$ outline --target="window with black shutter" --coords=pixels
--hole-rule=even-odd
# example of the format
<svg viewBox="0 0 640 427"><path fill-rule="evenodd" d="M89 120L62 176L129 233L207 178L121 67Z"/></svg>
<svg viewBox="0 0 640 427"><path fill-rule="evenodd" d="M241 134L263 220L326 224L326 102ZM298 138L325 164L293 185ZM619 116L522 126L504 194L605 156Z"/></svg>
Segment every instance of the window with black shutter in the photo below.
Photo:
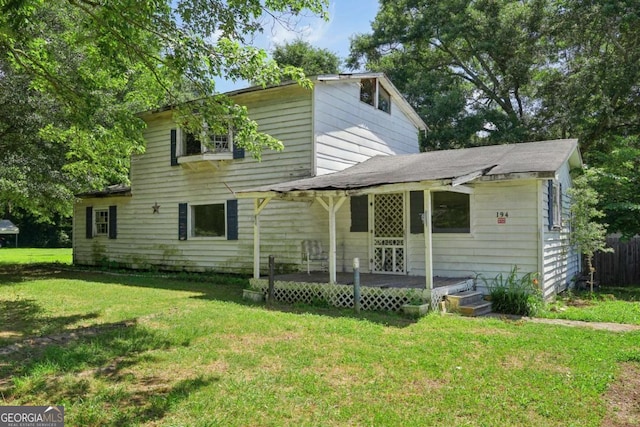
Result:
<svg viewBox="0 0 640 427"><path fill-rule="evenodd" d="M227 219L227 240L238 240L238 202L235 198L227 201L226 205L227 209L226 213Z"/></svg>
<svg viewBox="0 0 640 427"><path fill-rule="evenodd" d="M117 206L113 205L109 206L108 215L108 235L109 239L117 239Z"/></svg>
<svg viewBox="0 0 640 427"><path fill-rule="evenodd" d="M85 225L86 238L89 239L93 238L93 209L91 206L87 207L86 206Z"/></svg>
<svg viewBox="0 0 640 427"><path fill-rule="evenodd" d="M188 207L187 203L180 203L179 205L178 220L179 224L178 225L178 236L179 240L187 240L188 236L188 226L187 222L188 218Z"/></svg>

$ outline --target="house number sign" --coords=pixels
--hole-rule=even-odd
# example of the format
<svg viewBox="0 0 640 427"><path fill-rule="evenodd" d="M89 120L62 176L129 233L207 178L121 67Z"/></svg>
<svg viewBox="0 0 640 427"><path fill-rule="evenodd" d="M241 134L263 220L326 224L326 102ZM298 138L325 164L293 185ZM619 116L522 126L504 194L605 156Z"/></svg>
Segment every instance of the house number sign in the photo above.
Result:
<svg viewBox="0 0 640 427"><path fill-rule="evenodd" d="M497 213L496 211L497 223L500 224L506 224L506 221L509 216L509 215L508 211L498 211Z"/></svg>

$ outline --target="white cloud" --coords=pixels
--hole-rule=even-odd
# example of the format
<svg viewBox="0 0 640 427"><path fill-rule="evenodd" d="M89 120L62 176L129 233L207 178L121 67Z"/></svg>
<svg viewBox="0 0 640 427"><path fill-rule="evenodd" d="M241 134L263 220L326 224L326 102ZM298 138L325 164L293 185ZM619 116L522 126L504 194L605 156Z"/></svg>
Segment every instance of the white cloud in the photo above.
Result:
<svg viewBox="0 0 640 427"><path fill-rule="evenodd" d="M331 3L329 11L330 20L326 21L321 18L314 16L307 16L293 17L281 21L277 21L272 19L264 25L265 30L265 34L268 38L268 45L267 49L272 49L277 44L283 44L297 39L301 39L315 45L322 41L330 29L333 21L333 13L335 10L335 3Z"/></svg>

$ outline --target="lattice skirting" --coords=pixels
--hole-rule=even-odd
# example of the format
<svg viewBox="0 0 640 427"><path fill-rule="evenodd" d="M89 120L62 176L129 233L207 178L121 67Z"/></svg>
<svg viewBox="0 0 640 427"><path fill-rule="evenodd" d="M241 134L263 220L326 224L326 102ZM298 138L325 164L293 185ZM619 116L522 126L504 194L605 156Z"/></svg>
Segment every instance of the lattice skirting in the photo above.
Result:
<svg viewBox="0 0 640 427"><path fill-rule="evenodd" d="M274 299L279 302L292 303L300 302L310 304L319 301L324 301L333 306L345 308L353 308L354 304L353 291L353 286L336 284L291 282L275 281L274 286ZM362 286L361 291L361 309L368 310L398 311L405 304L418 300L429 301L429 291L421 289L409 288L389 288L367 287ZM250 280L250 288L268 293L268 279L253 279Z"/></svg>

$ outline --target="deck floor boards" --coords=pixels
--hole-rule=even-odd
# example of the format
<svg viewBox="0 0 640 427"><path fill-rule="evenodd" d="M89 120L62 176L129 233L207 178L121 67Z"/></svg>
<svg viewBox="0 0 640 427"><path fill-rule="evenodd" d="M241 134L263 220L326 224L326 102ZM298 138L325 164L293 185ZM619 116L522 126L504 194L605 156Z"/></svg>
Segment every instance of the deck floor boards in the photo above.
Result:
<svg viewBox="0 0 640 427"><path fill-rule="evenodd" d="M425 288L426 277L422 276L394 275L389 274L360 273L360 286L388 288ZM304 272L276 275L274 280L285 282L312 283L329 283L329 272L316 272L309 273ZM433 281L435 288L457 284L468 280L465 278L448 278L435 276ZM353 273L337 273L337 284L348 285L352 285L354 280ZM264 280L268 277L262 277Z"/></svg>

